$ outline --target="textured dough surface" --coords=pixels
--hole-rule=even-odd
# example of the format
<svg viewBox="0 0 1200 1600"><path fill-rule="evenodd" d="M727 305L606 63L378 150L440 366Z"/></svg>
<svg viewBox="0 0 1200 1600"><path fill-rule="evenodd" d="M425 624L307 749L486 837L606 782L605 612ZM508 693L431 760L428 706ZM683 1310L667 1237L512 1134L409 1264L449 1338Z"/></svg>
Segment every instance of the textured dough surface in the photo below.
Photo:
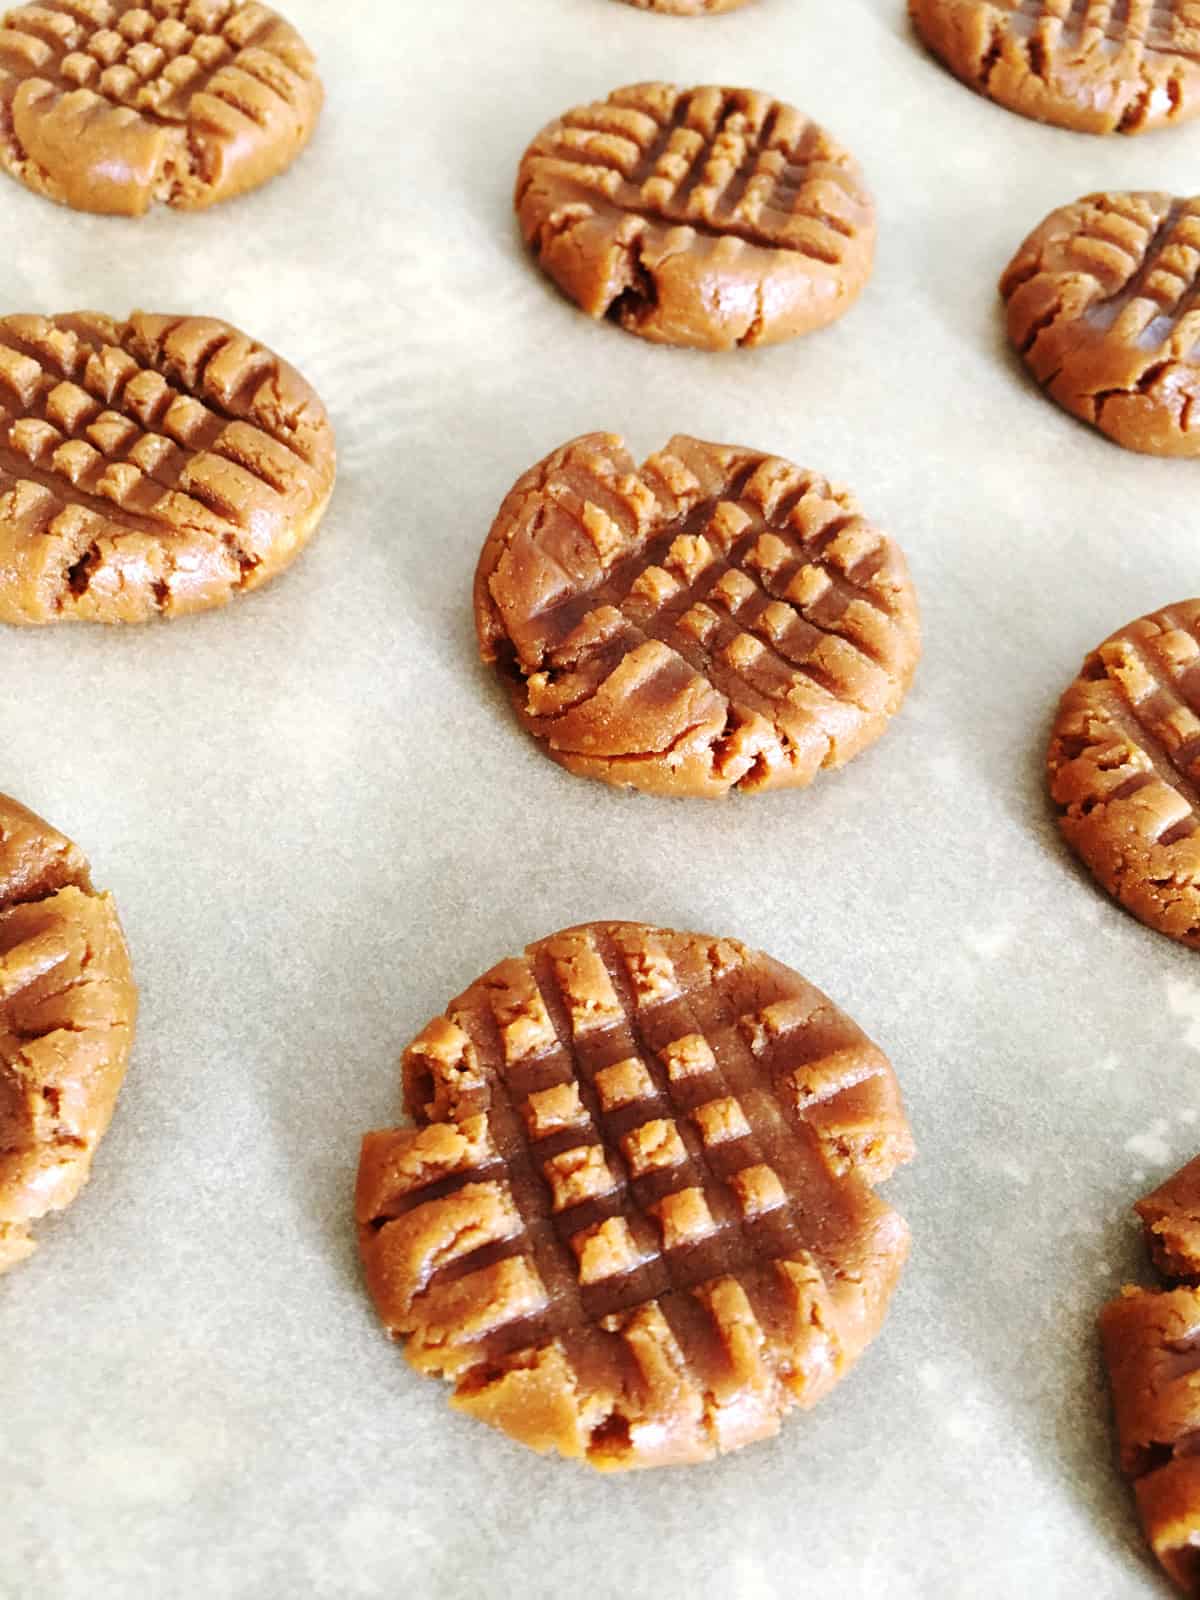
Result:
<svg viewBox="0 0 1200 1600"><path fill-rule="evenodd" d="M218 319L134 313L126 323L96 313L52 317L0 317L0 622L35 624L79 620L118 623L173 616L221 605L239 591L259 586L290 563L315 529L330 495L335 475L335 442L324 408L312 389L288 363Z"/></svg>
<svg viewBox="0 0 1200 1600"><path fill-rule="evenodd" d="M926 45L964 82L1004 107L1040 121L1092 134L1137 133L1187 120L1200 112L1200 0L909 0L910 15Z"/></svg>
<svg viewBox="0 0 1200 1600"><path fill-rule="evenodd" d="M368 1284L381 1318L418 1370L454 1381L454 1405L540 1451L554 1450L607 1470L698 1461L772 1434L791 1405L811 1406L834 1386L878 1331L908 1249L906 1224L872 1192L914 1149L889 1061L824 995L782 965L735 942L628 923L593 923L548 937L482 975L404 1053L405 1104L417 1127L369 1133L363 1141L356 1209Z"/></svg>
<svg viewBox="0 0 1200 1600"><path fill-rule="evenodd" d="M1132 1480L1145 1536L1167 1574L1183 1594L1200 1594L1200 1321L1200 1162L1199 1155L1134 1205L1144 1225L1148 1249L1158 1270L1173 1286L1165 1293L1129 1285L1100 1311L1100 1332L1113 1398L1121 1471Z"/></svg>
<svg viewBox="0 0 1200 1600"><path fill-rule="evenodd" d="M481 652L507 682L521 721L555 760L576 774L657 793L708 796L809 783L822 768L841 766L878 737L906 694L921 650L917 603L902 552L864 517L850 492L777 457L677 436L639 468L616 435L596 433L564 445L523 476L505 499L483 549L475 579L475 617Z"/></svg>
<svg viewBox="0 0 1200 1600"><path fill-rule="evenodd" d="M1101 1340L1111 1385L1122 1471L1132 1480L1144 1531L1154 1553L1175 1584L1186 1594L1195 1595L1200 1587L1200 1458L1194 1451L1200 1424L1200 1291L1187 1286L1161 1292L1128 1285L1100 1311Z"/></svg>
<svg viewBox="0 0 1200 1600"><path fill-rule="evenodd" d="M81 211L140 216L157 200L182 209L197 210L257 187L287 168L311 138L324 98L312 55L290 24L254 0L38 0L0 17L0 166L37 193Z"/></svg>
<svg viewBox="0 0 1200 1600"><path fill-rule="evenodd" d="M137 997L125 944L111 897L92 891L85 858L76 846L9 797L0 795L0 1274L34 1250L29 1223L69 1205L88 1178L93 1156L110 1120L132 1043Z"/></svg>
<svg viewBox="0 0 1200 1600"><path fill-rule="evenodd" d="M1164 1276L1179 1279L1200 1279L1200 1154L1155 1190L1137 1202L1134 1209L1144 1224L1147 1247L1158 1269Z"/></svg>
<svg viewBox="0 0 1200 1600"><path fill-rule="evenodd" d="M1063 834L1107 891L1149 926L1200 949L1200 632L1200 601L1188 599L1122 627L1086 658L1080 673L1061 698L1047 754L1050 786Z"/></svg>
<svg viewBox="0 0 1200 1600"><path fill-rule="evenodd" d="M793 108L754 90L647 83L616 90L605 101L571 110L539 132L520 163L514 200L522 232L542 268L589 316L612 319L629 331L658 342L708 349L761 345L809 332L840 317L855 300L871 272L875 234L874 208L856 161L822 129Z"/></svg>
<svg viewBox="0 0 1200 1600"><path fill-rule="evenodd" d="M1200 198L1180 199L1161 192L1097 193L1053 212L1025 241L1001 279L1010 339L1039 383L1064 409L1096 426L1128 449L1164 456L1200 456Z"/></svg>

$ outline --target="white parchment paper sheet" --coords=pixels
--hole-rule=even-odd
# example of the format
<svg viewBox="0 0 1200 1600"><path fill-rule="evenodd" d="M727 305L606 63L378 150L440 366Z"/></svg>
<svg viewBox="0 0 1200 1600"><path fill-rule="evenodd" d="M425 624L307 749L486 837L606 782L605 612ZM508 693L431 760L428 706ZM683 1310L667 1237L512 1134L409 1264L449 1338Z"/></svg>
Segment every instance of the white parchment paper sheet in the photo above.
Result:
<svg viewBox="0 0 1200 1600"><path fill-rule="evenodd" d="M1108 142L1041 128L978 100L921 53L897 0L762 0L719 20L662 19L604 0L290 0L289 12L319 52L329 101L314 147L282 182L207 214L128 221L77 216L0 182L0 310L191 310L225 316L290 357L324 394L339 432L342 477L322 532L292 573L222 613L140 630L5 630L0 637L0 783L77 839L119 901L144 996L137 1052L91 1186L0 1291L0 1594L18 1600L190 1597L622 1597L1123 1597L1161 1592L1114 1468L1093 1329L1095 1308L1140 1262L1127 1205L1200 1145L1200 983L1195 956L1142 928L1103 898L1057 843L1040 776L1049 715L1086 650L1128 618L1200 590L1199 465L1127 455L1043 401L1006 350L994 281L1024 233L1052 207L1098 187L1196 188L1200 128ZM921 1156L886 1192L912 1223L916 1249L883 1337L834 1397L770 1442L709 1467L610 1480L534 1456L448 1411L439 1385L414 1376L377 1328L357 1268L349 1204L360 1131L397 1120L399 1048L473 976L529 939L594 916L627 916L739 936L796 966L842 1003L893 1056L908 1098ZM468 594L476 556L501 495L526 465L591 427L621 429L641 455L678 430L776 451L848 483L907 549L922 596L928 647L912 699L880 745L809 792L710 804L630 798L560 773L520 733L475 656ZM560 109L650 77L757 85L801 106L857 150L880 204L878 270L860 305L831 331L773 349L712 357L651 347L580 315L524 258L509 211L514 167L528 137Z"/></svg>

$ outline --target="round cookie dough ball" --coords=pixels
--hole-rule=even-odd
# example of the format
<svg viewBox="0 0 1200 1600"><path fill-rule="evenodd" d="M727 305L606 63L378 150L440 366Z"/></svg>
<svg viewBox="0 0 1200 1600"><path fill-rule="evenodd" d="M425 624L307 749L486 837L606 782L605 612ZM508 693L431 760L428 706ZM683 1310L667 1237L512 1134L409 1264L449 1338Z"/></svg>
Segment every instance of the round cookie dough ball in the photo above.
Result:
<svg viewBox="0 0 1200 1600"><path fill-rule="evenodd" d="M609 1471L699 1461L773 1434L790 1407L811 1407L837 1384L879 1330L909 1248L906 1224L873 1192L914 1150L892 1066L855 1024L795 972L733 940L605 921L562 931L485 973L418 1035L404 1054L405 1107L417 1125L365 1135L355 1203L368 1285L380 1316L416 1369L454 1382L454 1406L529 1445Z"/></svg>
<svg viewBox="0 0 1200 1600"><path fill-rule="evenodd" d="M1095 193L1051 213L1026 239L1001 279L1010 338L1035 378L1058 403L1130 450L1165 456L1200 456L1200 198L1181 199L1159 192Z"/></svg>
<svg viewBox="0 0 1200 1600"><path fill-rule="evenodd" d="M0 166L37 193L81 211L140 216L157 200L186 211L200 209L259 186L286 169L310 140L324 97L311 52L289 23L253 0L88 0L72 5L23 4L0 18Z"/></svg>
<svg viewBox="0 0 1200 1600"><path fill-rule="evenodd" d="M133 1039L137 997L127 951L111 896L92 889L87 861L75 845L9 797L0 795L0 1274L34 1250L29 1225L47 1213L67 1208L87 1180L94 1155L111 1119Z"/></svg>
<svg viewBox="0 0 1200 1600"><path fill-rule="evenodd" d="M1196 0L909 0L910 15L925 44L963 82L1002 106L1036 120L1089 134L1137 133L1187 120L1200 112L1200 3Z"/></svg>
<svg viewBox="0 0 1200 1600"><path fill-rule="evenodd" d="M1200 602L1192 599L1167 607L1120 628L1086 658L1079 675L1062 696L1054 723L1048 757L1050 787L1063 835L1107 891L1145 924L1195 948L1200 946Z"/></svg>
<svg viewBox="0 0 1200 1600"><path fill-rule="evenodd" d="M639 467L616 434L591 434L565 445L523 475L505 499L482 551L475 579L475 618L481 653L506 683L521 722L553 759L575 774L659 794L707 796L807 785L821 770L843 765L880 736L907 693L921 651L917 601L902 552L864 517L850 492L775 456L677 436Z"/></svg>
<svg viewBox="0 0 1200 1600"><path fill-rule="evenodd" d="M754 90L647 83L616 90L605 101L569 111L539 132L520 162L514 201L523 234L543 271L585 311L655 342L713 350L773 343L812 331L840 317L855 301L871 272L875 235L874 208L856 160L830 136L795 109Z"/></svg>
<svg viewBox="0 0 1200 1600"><path fill-rule="evenodd" d="M335 440L323 405L307 382L280 357L220 320L135 313L125 322L94 314L0 317L0 622L40 624L82 620L125 624L220 606L236 594L260 586L289 564L315 531L333 489Z"/></svg>

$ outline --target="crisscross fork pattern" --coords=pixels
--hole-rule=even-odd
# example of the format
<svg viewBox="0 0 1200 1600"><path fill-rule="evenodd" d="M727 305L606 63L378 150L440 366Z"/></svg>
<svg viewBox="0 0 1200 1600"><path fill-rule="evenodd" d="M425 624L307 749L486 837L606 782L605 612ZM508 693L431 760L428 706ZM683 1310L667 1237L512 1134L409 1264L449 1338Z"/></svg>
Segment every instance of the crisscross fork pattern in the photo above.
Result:
<svg viewBox="0 0 1200 1600"><path fill-rule="evenodd" d="M874 1308L881 1281L849 1288L856 1233L891 1232L896 1224L863 1183L884 1177L912 1152L890 1066L856 1029L803 981L734 944L624 924L597 924L551 937L486 975L427 1029L406 1054L407 1098L423 1129L367 1136L360 1173L359 1214L369 1278L381 1312L419 1367L456 1377L460 1402L484 1413L530 1371L575 1373L575 1415L564 1448L603 1465L632 1465L666 1423L679 1432L667 1451L689 1456L738 1443L731 1393L756 1433L771 1430L785 1405L815 1400L858 1351L836 1307L865 1293ZM627 1379L657 1362L669 1365L689 1399L681 1415ZM798 1358L792 1316L802 1305L822 1305L819 1334ZM897 1261L887 1250L866 1276L886 1279ZM759 1398L745 1410L750 1377Z"/></svg>
<svg viewBox="0 0 1200 1600"><path fill-rule="evenodd" d="M83 89L157 120L185 121L190 100L199 93L211 93L234 109L261 121L257 95L240 92L229 74L217 76L239 56L238 68L271 94L278 94L287 82L262 59L261 45L270 43L276 14L256 3L238 5L232 0L151 0L145 5L120 3L116 0L41 0L9 12L0 28L0 92L6 70L19 80L37 74L65 93Z"/></svg>
<svg viewBox="0 0 1200 1600"><path fill-rule="evenodd" d="M481 559L476 596L482 650L508 673L525 724L565 763L610 760L614 781L657 782L672 766L668 751L655 769L633 764L704 723L707 757L689 747L686 760L708 764L694 777L701 790L809 782L822 765L838 765L878 733L903 696L918 652L915 604L899 552L861 513L851 495L783 460L680 438L636 469L616 439L596 434L567 446L519 484L503 507ZM588 741L602 709L609 722L623 714L631 729L627 766L619 749L605 750ZM545 580L534 594L513 587L533 548Z"/></svg>

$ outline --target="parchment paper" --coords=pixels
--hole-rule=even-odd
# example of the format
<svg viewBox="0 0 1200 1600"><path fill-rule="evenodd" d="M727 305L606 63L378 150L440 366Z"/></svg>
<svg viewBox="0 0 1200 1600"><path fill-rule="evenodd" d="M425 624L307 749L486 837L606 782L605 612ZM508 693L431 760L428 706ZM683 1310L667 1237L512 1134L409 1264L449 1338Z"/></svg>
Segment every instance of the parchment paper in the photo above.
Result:
<svg viewBox="0 0 1200 1600"><path fill-rule="evenodd" d="M1199 465L1125 454L1042 399L1006 350L994 284L1021 237L1052 207L1100 186L1196 190L1200 128L1108 142L1039 127L977 99L921 53L897 0L760 0L723 19L661 19L606 0L289 0L289 13L319 52L329 103L313 148L286 179L205 215L83 218L0 182L1 308L200 311L225 316L287 355L324 394L340 435L341 479L323 529L292 573L220 614L136 630L3 631L0 784L76 838L118 900L142 985L143 1013L129 1077L89 1189L0 1288L0 1594L18 1600L190 1597L622 1597L1121 1597L1162 1592L1115 1469L1092 1324L1097 1305L1141 1265L1128 1203L1200 1146L1200 990L1195 957L1116 909L1059 846L1040 775L1050 712L1085 652L1124 620L1200 590ZM907 1095L921 1154L885 1191L912 1223L915 1251L883 1336L836 1395L769 1442L705 1468L606 1479L532 1454L448 1411L440 1385L413 1374L379 1331L359 1277L349 1207L360 1132L399 1120L397 1054L414 1031L489 963L561 925L619 915L736 935L792 964L833 995L891 1053ZM524 738L475 656L468 595L475 559L499 499L520 471L568 436L595 427L623 430L640 456L678 430L773 450L848 483L907 549L923 601L928 647L911 700L879 746L808 792L704 804L627 797L561 773ZM559 110L652 76L759 86L804 108L857 150L880 204L878 269L860 305L832 330L775 349L712 357L651 347L578 314L524 258L509 211L514 166L529 136Z"/></svg>

